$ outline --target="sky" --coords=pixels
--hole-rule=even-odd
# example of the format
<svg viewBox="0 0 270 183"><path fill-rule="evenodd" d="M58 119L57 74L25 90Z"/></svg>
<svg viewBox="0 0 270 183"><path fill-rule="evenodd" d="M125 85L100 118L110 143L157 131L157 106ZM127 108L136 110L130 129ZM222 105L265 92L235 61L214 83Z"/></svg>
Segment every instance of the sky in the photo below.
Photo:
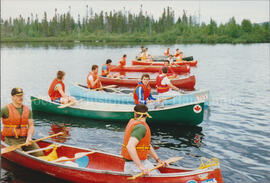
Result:
<svg viewBox="0 0 270 183"><path fill-rule="evenodd" d="M93 9L94 13L98 13L101 11L109 12L115 10L122 10L129 11L132 13L139 13L141 4L144 12L153 15L154 19L161 16L163 9L169 6L173 9L177 18L183 14L184 9L188 15L196 16L198 21L202 22L209 23L210 19L211 18L219 24L228 22L229 19L234 16L238 24L244 19L248 19L253 23L259 23L269 21L269 0L229 0L225 1L221 0L180 0L172 1L174 0L166 1L139 1L135 0L123 1L109 0L103 1L81 0L5 0L1 0L1 18L6 19L10 17L19 17L20 13L25 18L30 17L32 13L42 19L45 10L50 20L55 14L55 8L57 8L57 12L61 14L68 12L70 6L72 15L76 20L79 13L82 18L86 15L86 4ZM198 18L200 13L200 19Z"/></svg>

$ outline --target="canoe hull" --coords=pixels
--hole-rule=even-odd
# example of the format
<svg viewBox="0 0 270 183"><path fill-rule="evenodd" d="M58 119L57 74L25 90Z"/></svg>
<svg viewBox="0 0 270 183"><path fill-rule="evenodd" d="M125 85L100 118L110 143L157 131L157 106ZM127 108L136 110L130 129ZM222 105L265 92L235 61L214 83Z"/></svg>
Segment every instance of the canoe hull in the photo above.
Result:
<svg viewBox="0 0 270 183"><path fill-rule="evenodd" d="M215 179L217 182L222 183L223 182L221 172L219 166L209 168L201 170L195 169L188 169L173 167L163 168L159 169L161 173L165 173L163 176L145 177L140 177L135 180L130 181L126 178L131 176L123 173L124 164L125 162L121 156L111 154L97 151L93 154L87 156L89 159L89 164L85 167L76 167L65 165L58 163L54 163L39 159L35 157L26 154L19 151L13 151L2 155L3 159L4 158L15 163L36 171L43 172L51 176L74 182L81 182L104 183L122 183L129 182L140 183L145 182L154 183L165 183L169 182L173 183L180 182L185 182L193 180L199 182L204 180L208 180ZM63 144L58 144L62 146L57 148L57 153L59 157L65 156L70 158L74 156L75 153L82 152L88 152L92 150L67 145ZM41 148L46 147L51 144L50 142L42 141L37 143ZM1 140L1 148L6 147L6 144Z"/></svg>
<svg viewBox="0 0 270 183"><path fill-rule="evenodd" d="M161 61L155 62L147 62L135 60L132 60L132 65L136 65L139 66L137 65L152 66L163 66L164 64L165 63ZM179 66L183 65L196 66L197 66L197 62L199 61L195 60L193 61L183 61L178 63L174 62L172 63L175 65L179 65Z"/></svg>
<svg viewBox="0 0 270 183"><path fill-rule="evenodd" d="M38 98L31 96L32 103L31 101L33 111L39 111L53 114L66 115L76 117L86 118L104 121L113 122L127 122L134 117L133 110L119 111L113 111L113 109L109 111L102 110L84 109L76 107L67 107L62 109L58 108L59 104ZM149 110L149 114L153 117L148 119L149 122L155 124L178 125L196 125L200 124L203 120L204 112L204 102L197 102L199 103L194 103L182 105L177 105L172 107L168 107L161 109ZM90 107L94 107L95 103L89 103ZM196 109L200 109L197 112Z"/></svg>
<svg viewBox="0 0 270 183"><path fill-rule="evenodd" d="M136 87L138 83L140 81L139 77L138 79L117 79L104 77L100 77L100 80L103 85L115 85L127 87ZM175 86L181 88L181 89L194 90L195 85L196 81L194 74L193 76L187 77L189 78L177 79L171 80L171 83ZM149 82L149 84L151 87L152 88L156 88L156 80L152 80L152 78Z"/></svg>
<svg viewBox="0 0 270 183"><path fill-rule="evenodd" d="M158 65L159 64L147 65L143 65L139 66L137 63L137 66L125 66L123 67L114 65L110 66L110 71L113 72L159 72L161 68L162 64ZM188 65L182 64L184 65L179 65L175 67L171 67L174 72L180 74L189 73L190 71L190 66Z"/></svg>

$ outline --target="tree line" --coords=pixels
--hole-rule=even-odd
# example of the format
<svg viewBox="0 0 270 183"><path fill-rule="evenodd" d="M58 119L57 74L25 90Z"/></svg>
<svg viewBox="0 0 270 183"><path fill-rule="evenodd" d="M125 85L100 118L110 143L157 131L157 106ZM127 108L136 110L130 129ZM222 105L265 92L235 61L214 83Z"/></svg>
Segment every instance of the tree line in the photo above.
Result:
<svg viewBox="0 0 270 183"><path fill-rule="evenodd" d="M1 36L2 42L15 41L73 41L128 42L146 42L169 43L269 43L270 33L269 21L262 24L253 24L247 19L242 20L241 24L237 24L233 16L227 23L218 25L212 18L209 24L199 23L195 16L187 16L186 11L179 17L175 17L174 11L170 7L164 8L162 14L158 19L154 19L151 15L147 14L147 12L143 13L142 6L139 14L133 14L124 10L106 12L102 11L98 14L93 12L92 8L87 8L87 12L86 16L81 18L79 14L77 18L71 17L71 9L66 13L60 15L55 8L55 14L53 18L49 20L45 11L41 21L36 14L35 16L31 13L31 17L23 18L21 15L17 18L10 18L6 20L1 19Z"/></svg>

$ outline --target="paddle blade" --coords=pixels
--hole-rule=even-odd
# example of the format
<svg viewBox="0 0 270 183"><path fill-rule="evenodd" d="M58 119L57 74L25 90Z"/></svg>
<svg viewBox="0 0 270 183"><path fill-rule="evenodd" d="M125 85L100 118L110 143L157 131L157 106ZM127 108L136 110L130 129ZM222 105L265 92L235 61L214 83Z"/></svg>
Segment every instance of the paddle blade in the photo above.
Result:
<svg viewBox="0 0 270 183"><path fill-rule="evenodd" d="M180 160L184 158L182 157L173 157L168 159L165 161L165 162L169 164L175 162L179 161Z"/></svg>

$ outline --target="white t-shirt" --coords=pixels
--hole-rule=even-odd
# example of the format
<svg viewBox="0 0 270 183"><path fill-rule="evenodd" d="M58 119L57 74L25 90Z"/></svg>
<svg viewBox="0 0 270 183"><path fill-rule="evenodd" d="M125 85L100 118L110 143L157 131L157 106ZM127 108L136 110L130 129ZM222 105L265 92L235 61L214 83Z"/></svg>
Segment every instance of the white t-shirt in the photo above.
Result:
<svg viewBox="0 0 270 183"><path fill-rule="evenodd" d="M161 82L162 85L166 85L170 84L170 78L169 80L167 76L163 78Z"/></svg>

